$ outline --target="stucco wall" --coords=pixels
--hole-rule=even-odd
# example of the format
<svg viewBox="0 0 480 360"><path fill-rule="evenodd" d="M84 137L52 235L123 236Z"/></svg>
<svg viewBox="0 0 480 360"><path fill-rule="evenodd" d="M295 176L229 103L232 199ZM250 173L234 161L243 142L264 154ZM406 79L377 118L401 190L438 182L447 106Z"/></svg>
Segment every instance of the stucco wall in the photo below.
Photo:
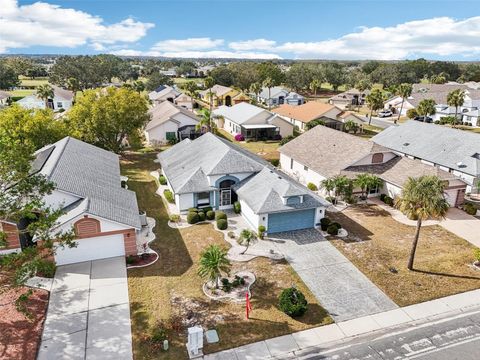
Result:
<svg viewBox="0 0 480 360"><path fill-rule="evenodd" d="M273 119L271 123L279 128L280 132L280 135L283 137L289 136L293 134L294 127L291 123L287 121L277 117L278 118Z"/></svg>
<svg viewBox="0 0 480 360"><path fill-rule="evenodd" d="M310 182L314 184L318 187L321 181L325 179L326 177L311 170L312 169L305 170L304 165L294 160L293 163L293 169L291 166L291 158L281 153L280 158L280 165L282 170L304 185L308 184Z"/></svg>
<svg viewBox="0 0 480 360"><path fill-rule="evenodd" d="M163 142L167 141L166 137L166 133L169 132L173 132L177 133L178 129L178 125L172 121L168 121L154 128L147 131L145 131L145 135L147 143Z"/></svg>

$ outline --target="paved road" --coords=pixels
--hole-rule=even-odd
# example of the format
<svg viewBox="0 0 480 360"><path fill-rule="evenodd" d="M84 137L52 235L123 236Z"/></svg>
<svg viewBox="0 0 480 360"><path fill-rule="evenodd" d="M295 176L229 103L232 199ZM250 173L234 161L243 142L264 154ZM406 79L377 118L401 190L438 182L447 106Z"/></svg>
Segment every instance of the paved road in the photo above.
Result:
<svg viewBox="0 0 480 360"><path fill-rule="evenodd" d="M390 299L314 228L308 230L280 233L270 237L278 251L282 253L312 292L319 302L330 314L337 321L343 321L381 312L397 308L396 304Z"/></svg>
<svg viewBox="0 0 480 360"><path fill-rule="evenodd" d="M394 121L395 117L386 118L372 117L371 124L371 125L384 129L395 125L393 121ZM358 116L365 121L368 125L369 120L369 116L357 115Z"/></svg>
<svg viewBox="0 0 480 360"><path fill-rule="evenodd" d="M396 360L407 359L430 360L477 360L480 356L480 310L479 309L469 314L463 314L429 323L425 323L411 328L405 327L394 330L390 330L390 334L384 333L359 339L338 345L334 348L328 349L311 349L296 353L294 356L288 356L281 359L290 359L313 360L321 359L330 360Z"/></svg>

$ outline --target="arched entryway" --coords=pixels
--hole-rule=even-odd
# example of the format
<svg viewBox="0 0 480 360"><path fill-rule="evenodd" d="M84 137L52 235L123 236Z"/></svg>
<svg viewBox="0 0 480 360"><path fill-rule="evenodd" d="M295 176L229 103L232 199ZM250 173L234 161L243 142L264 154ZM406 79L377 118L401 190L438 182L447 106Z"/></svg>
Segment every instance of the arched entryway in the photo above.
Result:
<svg viewBox="0 0 480 360"><path fill-rule="evenodd" d="M237 182L236 180L229 178L221 181L220 181L218 186L220 198L219 199L219 205L222 209L223 208L231 206L238 200L238 196L232 188Z"/></svg>
<svg viewBox="0 0 480 360"><path fill-rule="evenodd" d="M231 106L232 104L232 100L231 96L227 95L225 98L225 105L227 106Z"/></svg>

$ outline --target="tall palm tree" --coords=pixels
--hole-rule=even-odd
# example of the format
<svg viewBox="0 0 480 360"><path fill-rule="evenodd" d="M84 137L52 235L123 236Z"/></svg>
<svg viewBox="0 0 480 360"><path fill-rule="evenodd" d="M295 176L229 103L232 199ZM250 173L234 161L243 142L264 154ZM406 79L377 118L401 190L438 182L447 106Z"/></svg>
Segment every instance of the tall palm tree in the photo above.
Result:
<svg viewBox="0 0 480 360"><path fill-rule="evenodd" d="M444 218L448 210L449 206L445 198L444 192L446 183L436 176L422 176L418 178L409 178L404 185L401 195L395 202L395 206L407 216L412 219L417 219L416 230L407 267L409 270L413 270L414 259L421 229L422 221L431 218Z"/></svg>
<svg viewBox="0 0 480 360"><path fill-rule="evenodd" d="M367 173L362 173L364 174L358 174L354 180L354 184L355 186L360 188L361 190L361 197L363 198L367 197L365 195L367 190L369 187L371 181L370 177L371 175Z"/></svg>
<svg viewBox="0 0 480 360"><path fill-rule="evenodd" d="M371 93L366 96L366 101L369 108L370 108L369 125L371 124L372 115L373 111L377 111L383 108L384 101L384 97L383 92L379 89L373 89Z"/></svg>
<svg viewBox="0 0 480 360"><path fill-rule="evenodd" d="M44 85L39 85L36 90L36 94L38 98L42 99L45 103L45 108L48 108L48 100L54 98L54 90L51 85L47 84L42 84Z"/></svg>
<svg viewBox="0 0 480 360"><path fill-rule="evenodd" d="M334 178L328 178L323 180L322 180L320 184L320 187L326 191L330 197L332 197L332 193L335 189L335 182ZM333 196L333 197L335 201L335 196Z"/></svg>
<svg viewBox="0 0 480 360"><path fill-rule="evenodd" d="M309 89L314 92L315 98L317 95L317 90L321 87L321 83L320 80L316 79L313 79L309 85Z"/></svg>
<svg viewBox="0 0 480 360"><path fill-rule="evenodd" d="M447 98L447 104L450 106L454 106L455 108L455 120L453 124L453 127L455 127L457 123L458 119L458 108L462 106L463 106L465 99L465 91L461 89L457 89L448 93Z"/></svg>
<svg viewBox="0 0 480 360"><path fill-rule="evenodd" d="M212 88L215 84L215 82L213 78L209 76L204 79L204 84L205 88L207 88L209 92L208 91L209 97L209 108L210 114L212 111L212 97L213 95Z"/></svg>
<svg viewBox="0 0 480 360"><path fill-rule="evenodd" d="M411 84L407 83L403 83L398 86L396 93L396 95L400 96L402 99L400 110L397 119L393 122L396 124L400 119L401 113L402 113L405 100L406 99L411 96L413 90L413 86Z"/></svg>
<svg viewBox="0 0 480 360"><path fill-rule="evenodd" d="M424 117L425 119L428 115L432 115L436 113L435 107L436 103L435 100L431 99L424 99L418 104L417 109L417 111L419 115Z"/></svg>
<svg viewBox="0 0 480 360"><path fill-rule="evenodd" d="M200 121L196 124L196 129L197 131L202 130L206 130L206 132L210 132L215 133L216 129L216 125L215 124L212 120L212 115L208 109L203 109L199 111L201 115ZM221 118L221 116L217 116L216 118Z"/></svg>
<svg viewBox="0 0 480 360"><path fill-rule="evenodd" d="M187 95L191 97L191 102L192 110L193 112L194 104L194 99L196 95L196 93L198 89L196 82L191 80L186 83L185 84L183 88L187 94Z"/></svg>
<svg viewBox="0 0 480 360"><path fill-rule="evenodd" d="M198 274L202 277L214 282L217 289L219 288L219 280L223 272L224 273L229 274L231 266L231 264L227 257L227 251L221 248L217 245L209 245L201 254L199 266L198 270Z"/></svg>
<svg viewBox="0 0 480 360"><path fill-rule="evenodd" d="M250 87L250 92L255 94L255 98L257 102L258 100L258 96L262 89L262 85L260 83L256 82L254 83L252 83Z"/></svg>
<svg viewBox="0 0 480 360"><path fill-rule="evenodd" d="M268 96L269 94L268 103L268 108L270 111L271 107L271 89L274 85L274 82L272 78L271 77L267 77L263 82L263 86L267 88L268 88Z"/></svg>

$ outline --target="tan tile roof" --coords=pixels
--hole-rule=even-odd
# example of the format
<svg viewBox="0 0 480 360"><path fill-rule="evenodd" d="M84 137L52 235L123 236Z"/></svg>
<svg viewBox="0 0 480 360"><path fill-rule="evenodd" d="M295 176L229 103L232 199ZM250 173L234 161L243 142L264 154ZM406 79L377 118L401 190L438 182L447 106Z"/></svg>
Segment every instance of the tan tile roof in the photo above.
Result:
<svg viewBox="0 0 480 360"><path fill-rule="evenodd" d="M306 123L316 119L325 114L332 109L337 108L333 105L314 101L310 101L302 105L295 106L284 104L272 110L272 112Z"/></svg>

